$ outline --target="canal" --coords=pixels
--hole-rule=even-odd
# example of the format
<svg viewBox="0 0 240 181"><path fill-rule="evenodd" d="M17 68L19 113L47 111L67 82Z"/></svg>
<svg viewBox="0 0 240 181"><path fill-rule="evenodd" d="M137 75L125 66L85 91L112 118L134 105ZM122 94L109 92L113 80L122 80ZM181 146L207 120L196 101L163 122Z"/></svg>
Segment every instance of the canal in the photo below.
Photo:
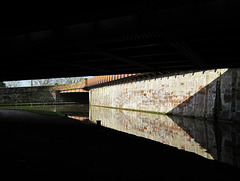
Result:
<svg viewBox="0 0 240 181"><path fill-rule="evenodd" d="M239 146L240 136L240 125L233 122L218 121L217 123L212 120L203 120L185 117L170 116L150 113L112 109L100 107L90 106L87 104L71 104L69 105L56 105L34 106L22 107L24 106L14 107L14 109L43 110L60 113L74 119L90 124L94 124L97 120L101 120L102 126L108 127L113 129L142 137L166 144L186 151L195 153L209 159L217 160L231 164L240 167L240 150ZM13 107L9 107L11 110Z"/></svg>

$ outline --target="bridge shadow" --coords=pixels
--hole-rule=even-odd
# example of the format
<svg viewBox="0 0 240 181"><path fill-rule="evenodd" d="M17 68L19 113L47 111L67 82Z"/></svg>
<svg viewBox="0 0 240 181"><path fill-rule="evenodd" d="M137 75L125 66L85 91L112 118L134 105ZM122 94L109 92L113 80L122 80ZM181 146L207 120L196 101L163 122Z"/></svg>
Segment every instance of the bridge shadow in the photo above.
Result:
<svg viewBox="0 0 240 181"><path fill-rule="evenodd" d="M240 118L239 113L237 109L237 101L239 101L236 95L240 93L237 87L237 69L230 69L225 72L205 86L200 89L200 90L167 113L168 116L192 138L197 142L211 155L213 159L228 163L236 166L240 167L240 163L239 144L235 141L239 139L239 133L240 129L239 118ZM199 117L189 116L190 114L194 114Z"/></svg>
<svg viewBox="0 0 240 181"><path fill-rule="evenodd" d="M61 100L59 101L66 102L76 102L80 104L88 104L89 102L89 93L87 92L71 92L69 93L60 93L58 96L58 101Z"/></svg>
<svg viewBox="0 0 240 181"><path fill-rule="evenodd" d="M126 114L127 111L96 107L90 114L91 118L99 118L112 124L122 126L120 132L103 126L88 125L78 121L64 117L52 117L19 111L0 111L0 134L2 139L0 151L1 167L1 174L6 172L7 178L31 178L36 178L36 180L54 180L58 179L75 180L78 178L81 180L120 180L153 179L160 178L164 180L175 180L183 178L186 180L192 180L193 174L202 179L207 178L211 180L222 178L221 176L234 177L238 170L230 166L221 164L217 162L205 159L199 156L153 141L121 132L123 127L128 130L138 131L140 133L150 133L149 125L153 127L151 135L158 134L164 138L177 135L176 130L180 128L168 116L164 115L152 114L151 120L145 113L131 111L132 114ZM182 132L183 139L189 139L188 135ZM173 173L168 173L170 169ZM121 115L126 117L119 117Z"/></svg>

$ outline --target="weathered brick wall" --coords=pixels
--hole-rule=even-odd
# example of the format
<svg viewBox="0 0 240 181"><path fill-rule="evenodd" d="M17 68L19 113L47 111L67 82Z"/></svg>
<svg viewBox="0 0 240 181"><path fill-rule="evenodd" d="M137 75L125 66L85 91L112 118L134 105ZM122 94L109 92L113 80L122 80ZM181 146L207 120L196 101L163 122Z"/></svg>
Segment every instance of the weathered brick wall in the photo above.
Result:
<svg viewBox="0 0 240 181"><path fill-rule="evenodd" d="M56 91L51 86L45 87L46 86L41 86L39 87L31 87L11 88L1 88L0 91L0 104L22 103L38 103L51 102L55 102L56 100Z"/></svg>
<svg viewBox="0 0 240 181"><path fill-rule="evenodd" d="M178 115L213 118L214 117L218 117L226 119L230 118L239 119L240 115L240 93L239 89L240 83L240 69L219 69L217 70L212 70L193 72L181 72L174 74L148 78L143 78L140 80L133 80L123 83L116 83L107 85L107 86L95 88L90 91L90 104L95 105L111 107L131 109L164 113L169 113Z"/></svg>

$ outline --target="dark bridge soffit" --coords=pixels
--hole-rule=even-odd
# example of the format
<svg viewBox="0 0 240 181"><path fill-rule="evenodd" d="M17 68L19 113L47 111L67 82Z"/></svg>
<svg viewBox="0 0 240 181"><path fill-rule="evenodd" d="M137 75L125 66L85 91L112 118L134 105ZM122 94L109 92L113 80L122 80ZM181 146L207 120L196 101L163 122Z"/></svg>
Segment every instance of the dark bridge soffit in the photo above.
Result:
<svg viewBox="0 0 240 181"><path fill-rule="evenodd" d="M172 42L171 45L177 49L185 55L193 62L197 64L198 66L202 67L206 67L208 66L206 62L195 53L186 43L182 42Z"/></svg>
<svg viewBox="0 0 240 181"><path fill-rule="evenodd" d="M106 74L109 74L113 73L113 72L107 69L97 68L99 67L90 66L82 65L80 61L80 63L73 63L61 62L60 65L71 67L71 68L68 69L71 70L82 70L80 69L92 70L98 72L106 72Z"/></svg>
<svg viewBox="0 0 240 181"><path fill-rule="evenodd" d="M180 1L160 1L162 5L153 4L145 2L141 7L137 5L133 6L108 8L99 7L97 12L92 10L94 9L82 7L83 11L69 16L53 16L45 14L43 19L39 14L36 18L33 14L28 20L20 15L8 20L4 19L0 33L0 59L2 63L0 74L0 81L73 76L123 74L143 72L165 72L182 70L203 69L234 67L240 67L240 56L237 45L240 40L240 28L237 23L240 18L239 8L238 4L227 0L199 0L181 3ZM92 46L96 49L92 51Z"/></svg>
<svg viewBox="0 0 240 181"><path fill-rule="evenodd" d="M128 63L126 64L132 65L143 68L149 71L154 70L154 69L144 64L134 61L133 61L129 59L125 58L115 55L112 54L104 51L96 51L93 53L106 57L114 59L112 60L117 60L121 62Z"/></svg>

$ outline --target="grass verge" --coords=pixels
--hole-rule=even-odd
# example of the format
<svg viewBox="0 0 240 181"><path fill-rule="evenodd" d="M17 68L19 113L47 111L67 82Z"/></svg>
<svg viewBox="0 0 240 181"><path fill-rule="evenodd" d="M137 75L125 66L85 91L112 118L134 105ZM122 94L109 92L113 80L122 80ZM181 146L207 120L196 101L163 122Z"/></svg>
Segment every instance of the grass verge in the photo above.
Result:
<svg viewBox="0 0 240 181"><path fill-rule="evenodd" d="M57 116L64 117L64 115L59 113L50 111L42 110L34 110L26 109L22 109L22 111L32 112L33 113L42 115L53 116Z"/></svg>
<svg viewBox="0 0 240 181"><path fill-rule="evenodd" d="M63 114L51 111L44 110L32 109L28 109L29 106L25 106L17 107L12 106L8 107L0 107L1 110L12 110L25 111L37 114L51 116L57 116L64 117L64 115Z"/></svg>
<svg viewBox="0 0 240 181"><path fill-rule="evenodd" d="M136 109L122 108L114 107L106 106L92 105L89 106L100 107L105 108L116 109L130 111L141 112L145 113L158 114L163 115L167 115L167 113L163 112L157 112L153 111L141 110Z"/></svg>
<svg viewBox="0 0 240 181"><path fill-rule="evenodd" d="M48 102L44 103L16 103L4 104L0 104L0 107L11 106L40 106L44 105L42 106L47 105L61 105L72 104L76 104L76 102Z"/></svg>

